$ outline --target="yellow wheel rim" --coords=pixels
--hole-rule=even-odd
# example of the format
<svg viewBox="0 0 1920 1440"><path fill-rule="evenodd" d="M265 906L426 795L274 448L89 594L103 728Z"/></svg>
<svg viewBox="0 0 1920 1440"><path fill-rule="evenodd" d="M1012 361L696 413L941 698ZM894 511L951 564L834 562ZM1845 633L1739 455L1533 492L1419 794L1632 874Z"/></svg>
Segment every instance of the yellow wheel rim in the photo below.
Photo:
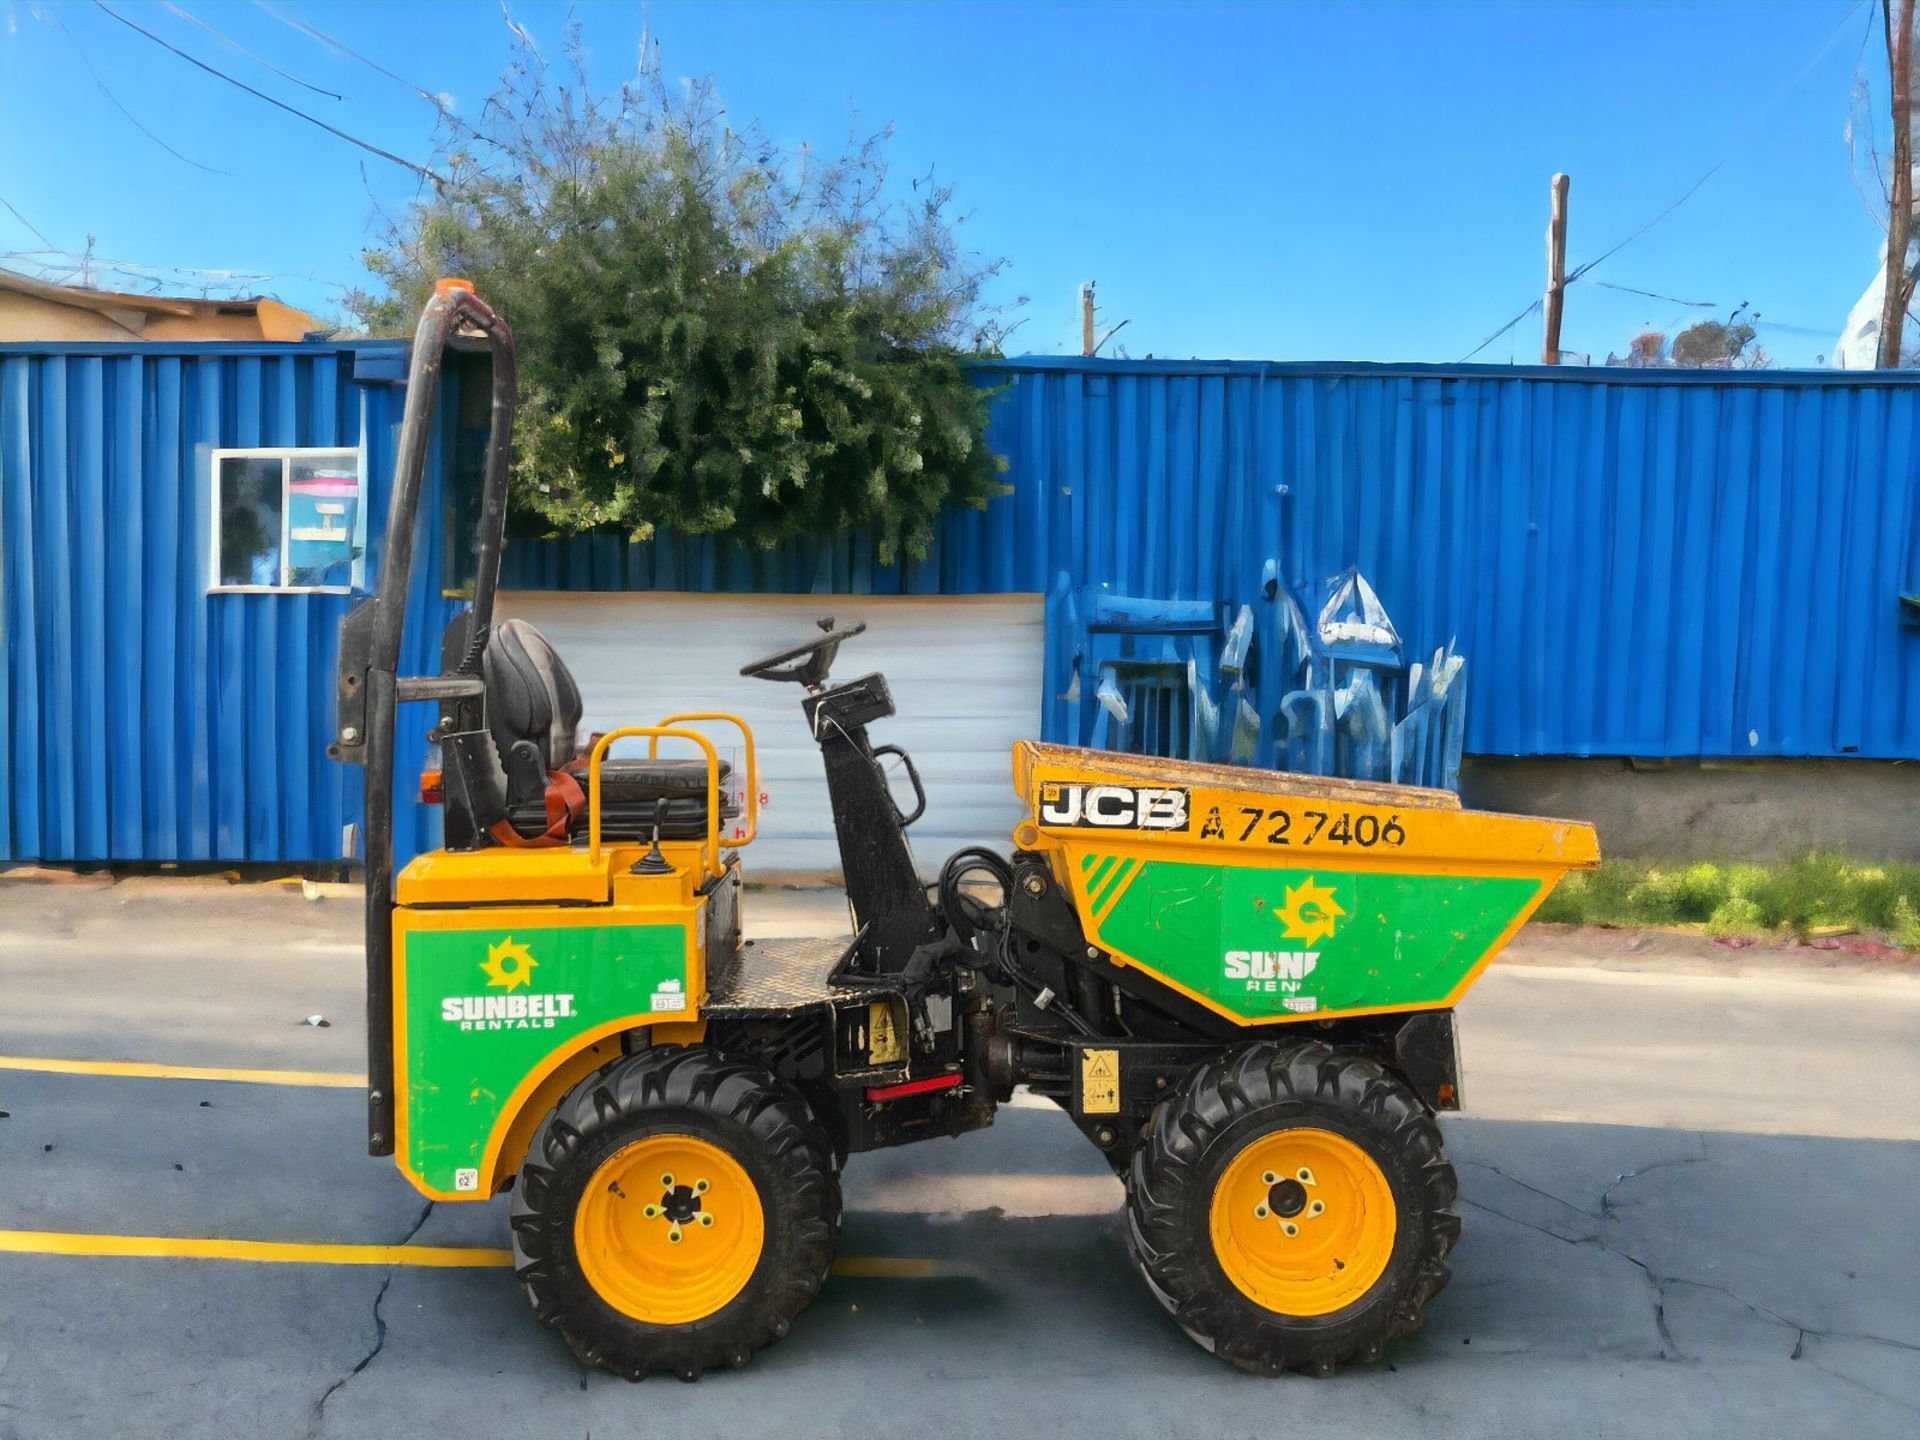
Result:
<svg viewBox="0 0 1920 1440"><path fill-rule="evenodd" d="M688 1323L717 1313L736 1297L752 1277L764 1246L765 1222L760 1197L743 1167L722 1148L691 1135L663 1134L636 1140L606 1158L590 1179L575 1214L574 1243L582 1274L608 1305L641 1322L662 1325Z"/></svg>
<svg viewBox="0 0 1920 1440"><path fill-rule="evenodd" d="M1274 1130L1253 1140L1230 1162L1215 1188L1210 1211L1210 1237L1219 1265L1236 1287L1261 1307L1284 1316L1327 1315L1359 1299L1380 1279L1392 1255L1398 1214L1386 1175L1365 1151L1344 1136L1313 1127Z"/></svg>

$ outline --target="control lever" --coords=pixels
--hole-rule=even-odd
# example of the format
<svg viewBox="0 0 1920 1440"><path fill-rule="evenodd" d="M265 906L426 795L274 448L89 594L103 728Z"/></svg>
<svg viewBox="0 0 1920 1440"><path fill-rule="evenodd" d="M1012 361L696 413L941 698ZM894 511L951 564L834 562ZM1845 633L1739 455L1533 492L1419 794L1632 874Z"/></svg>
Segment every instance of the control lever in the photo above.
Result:
<svg viewBox="0 0 1920 1440"><path fill-rule="evenodd" d="M661 831L669 811L669 800L663 797L657 801L655 809L650 850L630 867L629 873L633 875L660 875L673 873L673 868L665 859L660 849Z"/></svg>

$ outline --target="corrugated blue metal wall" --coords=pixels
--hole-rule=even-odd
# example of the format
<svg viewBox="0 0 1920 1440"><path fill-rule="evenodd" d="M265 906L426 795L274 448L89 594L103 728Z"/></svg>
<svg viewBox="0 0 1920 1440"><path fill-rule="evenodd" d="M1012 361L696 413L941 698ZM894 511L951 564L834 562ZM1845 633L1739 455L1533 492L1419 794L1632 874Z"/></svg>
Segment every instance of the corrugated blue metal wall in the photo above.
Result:
<svg viewBox="0 0 1920 1440"><path fill-rule="evenodd" d="M705 540L515 542L505 580L516 587L940 594L1107 588L1120 595L1256 606L1255 666L1279 648L1260 601L1269 560L1282 581L1312 581L1356 564L1367 574L1416 655L1452 638L1468 656L1468 751L1481 754L1920 757L1919 633L1901 627L1899 594L1920 590L1915 492L1920 375L1762 374L1033 360L982 369L982 383L1000 386L990 442L1010 459L1013 492L986 511L949 516L927 562L882 568L863 536L760 555ZM375 565L401 402L397 348L320 346L0 346L0 783L6 787L0 859L332 860L356 809L359 775L326 761L340 596L208 594L206 451L219 446L366 444ZM426 500L408 665L426 669L451 603L440 598L438 505ZM401 777L418 769L423 721L401 724ZM430 842L432 812L401 817L401 850ZM1048 701L1059 693L1062 634L1050 634Z"/></svg>
<svg viewBox="0 0 1920 1440"><path fill-rule="evenodd" d="M1899 594L1918 590L1915 493L1920 375L1096 361L1021 360L982 370L982 382L1003 385L990 438L1010 460L1014 493L984 512L951 516L926 564L884 570L861 540L748 556L735 547L675 537L631 546L606 537L515 545L512 583L551 588L967 593L1099 584L1131 596L1257 604L1267 560L1285 581L1314 581L1356 564L1369 577L1415 655L1454 638L1468 658L1468 751L1490 755L1865 756L1920 758L1919 635L1901 627Z"/></svg>
<svg viewBox="0 0 1920 1440"><path fill-rule="evenodd" d="M217 861L339 859L344 825L359 818L360 772L329 762L337 623L353 600L346 595L209 593L209 455L213 447L366 445L371 565L376 564L403 390L356 382L353 347L200 345L0 346L0 712L1 858ZM439 545L427 541L420 556L414 614L429 617L408 640L410 663L427 665L449 606L438 599ZM409 853L430 841L434 815L412 807L399 821L398 847ZM424 750L423 726L402 725L399 775L417 774Z"/></svg>

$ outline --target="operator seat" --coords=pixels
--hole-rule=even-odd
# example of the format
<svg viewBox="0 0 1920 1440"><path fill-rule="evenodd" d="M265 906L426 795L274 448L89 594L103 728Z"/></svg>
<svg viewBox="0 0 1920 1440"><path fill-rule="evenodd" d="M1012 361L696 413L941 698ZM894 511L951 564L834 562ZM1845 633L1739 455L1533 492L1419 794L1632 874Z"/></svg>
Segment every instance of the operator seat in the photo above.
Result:
<svg viewBox="0 0 1920 1440"><path fill-rule="evenodd" d="M543 634L529 622L515 618L495 626L482 660L487 724L505 772L505 823L515 840L496 823L491 833L504 843L559 844L585 834L589 819L587 810L588 766L576 738L583 711L579 689L565 664ZM601 834L605 839L648 840L657 822L662 839L704 839L707 832L706 764L703 759L607 759L601 764ZM738 812L722 798L722 825ZM732 767L722 760L719 779L724 788Z"/></svg>

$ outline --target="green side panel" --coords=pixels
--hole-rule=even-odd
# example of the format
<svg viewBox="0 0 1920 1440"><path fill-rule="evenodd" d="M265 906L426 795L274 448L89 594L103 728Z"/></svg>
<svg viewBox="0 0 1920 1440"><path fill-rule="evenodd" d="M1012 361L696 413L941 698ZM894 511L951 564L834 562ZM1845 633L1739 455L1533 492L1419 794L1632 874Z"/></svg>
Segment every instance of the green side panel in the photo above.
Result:
<svg viewBox="0 0 1920 1440"><path fill-rule="evenodd" d="M1444 1000L1539 892L1539 880L1363 871L1282 869L1147 861L1098 927L1101 943L1249 1020L1288 1015L1322 1015L1360 1008L1431 1006Z"/></svg>
<svg viewBox="0 0 1920 1440"><path fill-rule="evenodd" d="M408 1167L424 1184L440 1190L476 1192L485 1179L477 1174L487 1141L502 1108L525 1077L553 1050L598 1025L637 1013L682 1012L688 991L686 929L680 924L665 925L408 931L405 936L406 1142Z"/></svg>

